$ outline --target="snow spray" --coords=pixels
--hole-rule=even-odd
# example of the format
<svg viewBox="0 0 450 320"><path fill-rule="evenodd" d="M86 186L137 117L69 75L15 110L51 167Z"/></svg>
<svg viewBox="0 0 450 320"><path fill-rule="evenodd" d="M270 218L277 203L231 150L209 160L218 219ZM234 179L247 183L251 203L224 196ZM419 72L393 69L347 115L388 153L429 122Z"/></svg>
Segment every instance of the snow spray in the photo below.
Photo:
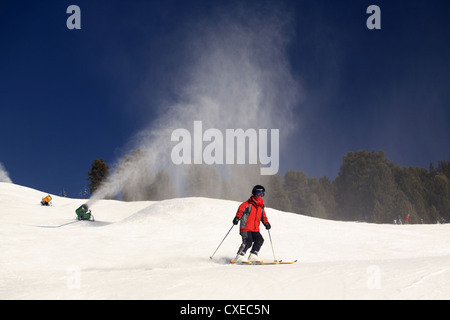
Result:
<svg viewBox="0 0 450 320"><path fill-rule="evenodd" d="M189 24L189 32L183 31L183 39L180 43L183 61L177 61L177 65L182 65L182 70L176 70L177 76L172 86L177 88L177 102L164 106L160 106L161 113L151 124L148 129L142 131L135 136L132 145L134 150L139 150L139 156L119 160L107 181L93 195L90 206L98 199L123 192L126 187L128 193L133 195L135 200L143 200L148 190L142 185L151 183L155 172L165 170L169 172L176 187L178 196L183 196L186 184L186 176L188 166L206 166L210 164L175 164L171 158L171 152L178 142L171 140L173 132L179 128L185 128L196 121L201 121L203 126L216 129L224 134L229 130L278 130L280 152L283 148L283 142L291 132L296 122L291 109L302 99L302 89L291 73L287 57L287 47L292 30L290 13L276 7L276 4L263 7L244 4L238 8L225 5L206 18ZM260 181L260 170L242 170L230 177L229 164L215 165L221 176L237 179L231 182L234 192L247 196L252 185ZM222 194L221 186L217 186L217 194ZM248 150L246 156L251 156Z"/></svg>
<svg viewBox="0 0 450 320"><path fill-rule="evenodd" d="M10 180L9 174L6 170L3 164L0 161L0 182L12 183L11 178Z"/></svg>

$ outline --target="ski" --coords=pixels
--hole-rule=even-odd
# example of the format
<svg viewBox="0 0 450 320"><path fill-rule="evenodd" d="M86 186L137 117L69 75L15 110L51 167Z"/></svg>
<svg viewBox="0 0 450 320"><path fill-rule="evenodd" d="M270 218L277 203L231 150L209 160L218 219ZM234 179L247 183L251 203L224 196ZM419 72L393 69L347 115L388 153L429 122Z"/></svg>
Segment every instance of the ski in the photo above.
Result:
<svg viewBox="0 0 450 320"><path fill-rule="evenodd" d="M280 264L293 264L297 262L297 260L292 260L294 261L280 261L279 265Z"/></svg>
<svg viewBox="0 0 450 320"><path fill-rule="evenodd" d="M240 265L272 265L279 264L279 262L277 261L272 262L256 261L241 261L237 262L233 260L229 263L231 264Z"/></svg>

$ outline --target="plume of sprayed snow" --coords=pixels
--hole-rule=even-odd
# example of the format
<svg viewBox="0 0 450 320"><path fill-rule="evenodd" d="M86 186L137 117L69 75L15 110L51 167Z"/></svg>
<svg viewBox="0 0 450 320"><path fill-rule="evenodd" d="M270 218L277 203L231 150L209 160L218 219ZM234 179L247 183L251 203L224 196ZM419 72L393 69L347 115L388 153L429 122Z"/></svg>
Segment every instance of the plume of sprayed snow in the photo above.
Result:
<svg viewBox="0 0 450 320"><path fill-rule="evenodd" d="M7 171L6 170L3 164L0 161L0 182L12 183L12 182Z"/></svg>
<svg viewBox="0 0 450 320"><path fill-rule="evenodd" d="M139 133L135 138L135 148L143 151L143 156L136 160L118 164L106 183L93 195L92 200L119 193L125 184L128 187L136 185L136 192L141 192L138 180L145 176L151 179L150 169L154 172L162 169L170 171L178 191L182 193L186 172L186 165L176 166L172 164L170 155L175 143L171 141L171 133L178 128L185 128L192 133L193 121L198 120L202 121L204 130L208 128L215 128L224 133L226 129L280 129L280 154L283 149L283 139L287 137L296 122L292 110L302 96L301 88L290 72L290 68L286 53L291 31L291 17L287 12L276 8L255 9L241 7L230 12L219 11L208 20L197 23L183 43L187 57L178 83L172 84L180 89L178 103L163 108L164 112L154 121L149 129ZM239 177L247 182L241 185L249 186L258 183L258 174L251 177ZM251 189L245 189L246 196ZM248 170L249 174L256 170Z"/></svg>

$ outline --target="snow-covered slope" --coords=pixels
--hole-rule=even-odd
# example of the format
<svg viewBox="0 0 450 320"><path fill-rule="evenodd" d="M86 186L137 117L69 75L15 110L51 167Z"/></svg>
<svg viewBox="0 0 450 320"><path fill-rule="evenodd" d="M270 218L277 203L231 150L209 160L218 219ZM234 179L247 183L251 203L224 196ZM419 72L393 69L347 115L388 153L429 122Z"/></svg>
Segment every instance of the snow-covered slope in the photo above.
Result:
<svg viewBox="0 0 450 320"><path fill-rule="evenodd" d="M0 299L260 299L405 299L409 298L450 299L450 225L376 225L361 223L328 221L267 209L267 213L272 226L271 233L276 259L300 259L295 265L251 266L228 265L227 261L234 256L241 240L236 226L216 254L213 260L209 258L229 229L239 202L200 198L185 198L154 202L124 202L108 200L100 200L91 206L96 222L76 222L74 210L86 200L62 198L53 195L53 207L42 207L39 202L47 193L8 183L0 183ZM272 260L273 256L267 231L263 228L261 232L266 240L260 253L263 259Z"/></svg>

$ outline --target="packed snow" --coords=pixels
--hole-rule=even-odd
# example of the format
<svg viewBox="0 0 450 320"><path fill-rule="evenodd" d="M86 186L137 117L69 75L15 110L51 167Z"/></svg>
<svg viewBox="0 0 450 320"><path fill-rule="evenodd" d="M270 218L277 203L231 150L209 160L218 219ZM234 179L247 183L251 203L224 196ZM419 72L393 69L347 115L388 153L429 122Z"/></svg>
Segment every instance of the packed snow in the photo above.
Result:
<svg viewBox="0 0 450 320"><path fill-rule="evenodd" d="M272 226L271 233L275 258L286 260L298 259L297 264L257 266L229 265L229 260L234 257L241 241L238 231L238 227L234 227L213 258L209 258L232 225L239 202L202 198L181 198L162 201L124 202L112 200L100 200L91 206L95 221L76 221L75 210L87 200L64 198L52 194L52 207L41 206L40 201L47 193L9 183L0 183L0 299L233 299L450 299L450 225L380 225L363 223L328 221L266 208L266 212ZM261 232L265 240L259 256L267 262L274 259L268 233L263 227Z"/></svg>

